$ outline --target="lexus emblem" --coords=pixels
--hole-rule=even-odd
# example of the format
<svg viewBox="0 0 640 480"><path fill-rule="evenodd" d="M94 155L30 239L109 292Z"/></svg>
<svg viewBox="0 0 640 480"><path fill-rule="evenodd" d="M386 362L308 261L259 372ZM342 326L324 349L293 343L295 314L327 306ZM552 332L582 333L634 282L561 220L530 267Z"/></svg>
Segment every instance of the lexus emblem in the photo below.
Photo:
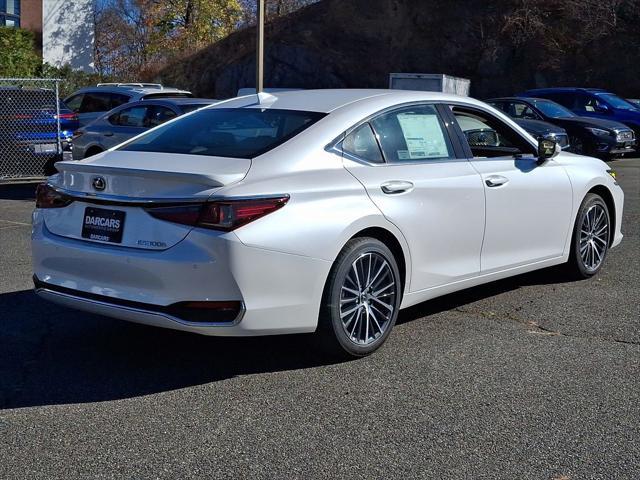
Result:
<svg viewBox="0 0 640 480"><path fill-rule="evenodd" d="M106 181L103 177L99 176L93 177L92 184L92 185L95 190L98 191L103 191L106 187Z"/></svg>

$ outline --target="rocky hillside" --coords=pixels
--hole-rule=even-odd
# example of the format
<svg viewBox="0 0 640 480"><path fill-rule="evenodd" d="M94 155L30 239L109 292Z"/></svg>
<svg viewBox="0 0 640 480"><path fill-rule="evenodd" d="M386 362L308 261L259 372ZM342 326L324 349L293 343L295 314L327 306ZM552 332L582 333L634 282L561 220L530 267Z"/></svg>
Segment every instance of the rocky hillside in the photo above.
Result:
<svg viewBox="0 0 640 480"><path fill-rule="evenodd" d="M269 24L266 31L265 87L329 88L334 87L387 87L389 72L445 73L470 78L472 82L472 95L480 98L510 94L527 88L557 85L600 86L627 96L640 96L640 0L447 0L324 0ZM199 95L220 98L233 96L239 87L254 86L255 28L234 33L225 39L162 71L159 76L163 82L192 90Z"/></svg>

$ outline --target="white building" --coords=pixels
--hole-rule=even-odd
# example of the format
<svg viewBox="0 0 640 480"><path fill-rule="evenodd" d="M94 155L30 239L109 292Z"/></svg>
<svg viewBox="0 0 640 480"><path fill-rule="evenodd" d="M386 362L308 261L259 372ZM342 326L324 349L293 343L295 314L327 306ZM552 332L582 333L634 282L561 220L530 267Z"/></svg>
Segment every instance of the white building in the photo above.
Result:
<svg viewBox="0 0 640 480"><path fill-rule="evenodd" d="M19 27L32 31L36 34L37 42L42 52L43 62L59 67L69 64L72 68L91 72L94 68L94 29L93 16L94 0L0 0L0 26Z"/></svg>

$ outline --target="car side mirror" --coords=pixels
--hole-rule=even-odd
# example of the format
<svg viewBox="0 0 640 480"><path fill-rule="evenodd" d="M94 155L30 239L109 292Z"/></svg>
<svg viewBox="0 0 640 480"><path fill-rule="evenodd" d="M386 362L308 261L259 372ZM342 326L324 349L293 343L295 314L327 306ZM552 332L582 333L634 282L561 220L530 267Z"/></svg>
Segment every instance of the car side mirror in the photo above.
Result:
<svg viewBox="0 0 640 480"><path fill-rule="evenodd" d="M559 145L555 141L548 139L542 139L538 140L538 164L542 164L547 160L556 156L560 153L561 149Z"/></svg>
<svg viewBox="0 0 640 480"><path fill-rule="evenodd" d="M610 110L608 106L606 105L600 104L596 104L595 106L595 110L600 113L610 113Z"/></svg>

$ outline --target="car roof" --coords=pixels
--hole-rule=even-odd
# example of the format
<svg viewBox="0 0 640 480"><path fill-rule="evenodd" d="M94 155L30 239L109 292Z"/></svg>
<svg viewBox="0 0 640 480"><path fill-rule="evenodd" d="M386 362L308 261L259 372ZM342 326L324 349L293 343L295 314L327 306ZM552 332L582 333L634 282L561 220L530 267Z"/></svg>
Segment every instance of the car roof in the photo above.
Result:
<svg viewBox="0 0 640 480"><path fill-rule="evenodd" d="M531 97L526 97L513 96L509 97L503 97L493 98L486 100L486 102L509 101L521 101L526 102L531 101L535 102L536 101L553 102L553 101L545 98Z"/></svg>
<svg viewBox="0 0 640 480"><path fill-rule="evenodd" d="M205 106L217 103L220 100L197 98L182 98L184 97L174 98L161 97L159 98L150 98L137 100L125 103L116 107L110 111L104 113L110 113L116 110L120 111L132 107L148 105L166 105L170 106L193 105L200 105Z"/></svg>
<svg viewBox="0 0 640 480"><path fill-rule="evenodd" d="M549 88L545 88L531 89L526 92L537 92L541 93L546 92L570 92L583 91L595 93L611 93L606 90L601 88L579 87L550 87Z"/></svg>
<svg viewBox="0 0 640 480"><path fill-rule="evenodd" d="M219 102L221 100L215 99L200 98L184 97L149 97L141 101L144 102L162 102L176 104L178 105L183 104L207 104Z"/></svg>
<svg viewBox="0 0 640 480"><path fill-rule="evenodd" d="M233 98L219 102L211 108L266 108L308 111L328 113L354 103L373 102L377 103L382 99L390 105L422 101L445 101L454 102L462 100L466 103L473 104L481 104L481 102L470 97L464 97L436 92L399 90L381 89L320 89L318 90L299 90L256 94Z"/></svg>
<svg viewBox="0 0 640 480"><path fill-rule="evenodd" d="M132 94L139 95L170 93L190 93L192 92L171 87L155 87L133 86L118 84L113 85L107 84L101 84L103 85L85 87L81 88L73 93L72 95L83 93L94 93L98 92Z"/></svg>

